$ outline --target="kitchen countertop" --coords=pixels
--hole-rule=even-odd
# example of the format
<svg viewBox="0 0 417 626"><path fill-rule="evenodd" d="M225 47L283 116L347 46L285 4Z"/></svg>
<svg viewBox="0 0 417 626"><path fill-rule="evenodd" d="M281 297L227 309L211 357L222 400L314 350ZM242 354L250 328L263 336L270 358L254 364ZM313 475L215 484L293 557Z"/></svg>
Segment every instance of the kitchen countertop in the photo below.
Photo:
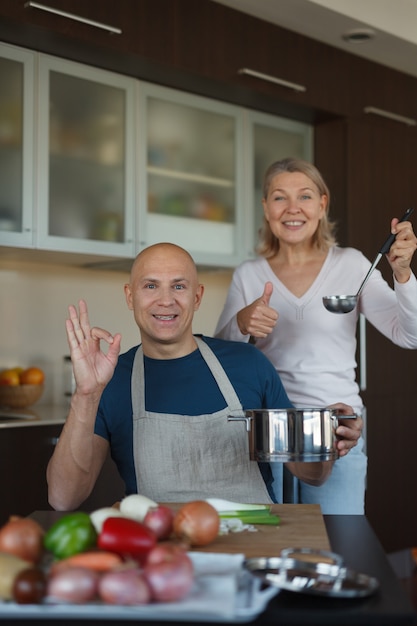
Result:
<svg viewBox="0 0 417 626"><path fill-rule="evenodd" d="M24 409L0 409L0 429L7 428L17 428L33 426L40 426L58 424L63 424L68 414L69 405L47 405L38 404Z"/></svg>

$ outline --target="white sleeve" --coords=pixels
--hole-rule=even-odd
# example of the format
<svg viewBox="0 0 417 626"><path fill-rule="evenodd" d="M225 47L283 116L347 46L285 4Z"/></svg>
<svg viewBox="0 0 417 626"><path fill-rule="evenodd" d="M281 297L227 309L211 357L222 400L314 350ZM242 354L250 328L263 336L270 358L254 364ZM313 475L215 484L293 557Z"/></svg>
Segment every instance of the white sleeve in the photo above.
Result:
<svg viewBox="0 0 417 626"><path fill-rule="evenodd" d="M394 291L390 287L376 270L369 281L368 288L363 293L363 312L370 323L395 344L404 348L417 349L417 281L415 275L411 274L410 279L405 283L399 283L394 279Z"/></svg>
<svg viewBox="0 0 417 626"><path fill-rule="evenodd" d="M400 283L394 278L394 288L398 303L398 311L399 327L401 330L401 339L403 347L410 348L417 348L417 281L415 275L412 273L409 279L406 283Z"/></svg>

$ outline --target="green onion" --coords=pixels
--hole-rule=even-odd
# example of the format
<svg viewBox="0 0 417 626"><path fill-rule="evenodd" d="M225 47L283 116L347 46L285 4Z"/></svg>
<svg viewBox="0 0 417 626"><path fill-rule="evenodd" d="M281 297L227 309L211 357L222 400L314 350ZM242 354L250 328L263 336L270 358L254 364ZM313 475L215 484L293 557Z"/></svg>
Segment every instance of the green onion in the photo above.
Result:
<svg viewBox="0 0 417 626"><path fill-rule="evenodd" d="M239 503L222 499L216 498L210 498L205 500L210 504L217 510L219 514L224 511L245 511L270 510L270 505L261 504L257 504Z"/></svg>
<svg viewBox="0 0 417 626"><path fill-rule="evenodd" d="M268 510L252 510L254 511L246 510L240 511L225 511L219 512L220 519L239 519L245 524L251 524L276 525L280 525L280 516L273 514Z"/></svg>
<svg viewBox="0 0 417 626"><path fill-rule="evenodd" d="M258 524L279 525L281 520L279 516L271 513L270 505L260 504L256 504L238 503L226 500L215 498L210 498L205 500L216 509L221 519L240 519L245 524Z"/></svg>

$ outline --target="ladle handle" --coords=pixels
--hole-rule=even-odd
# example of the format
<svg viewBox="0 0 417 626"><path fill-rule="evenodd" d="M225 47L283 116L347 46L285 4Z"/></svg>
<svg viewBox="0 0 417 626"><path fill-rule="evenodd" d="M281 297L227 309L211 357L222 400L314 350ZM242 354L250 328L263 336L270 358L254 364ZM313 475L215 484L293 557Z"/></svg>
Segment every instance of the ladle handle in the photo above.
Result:
<svg viewBox="0 0 417 626"><path fill-rule="evenodd" d="M388 253L393 242L394 242L396 235L391 233L381 248L379 253L382 255ZM402 222L407 220L414 210L414 209L415 208L411 207L406 210L406 211L402 217L400 218L399 222Z"/></svg>

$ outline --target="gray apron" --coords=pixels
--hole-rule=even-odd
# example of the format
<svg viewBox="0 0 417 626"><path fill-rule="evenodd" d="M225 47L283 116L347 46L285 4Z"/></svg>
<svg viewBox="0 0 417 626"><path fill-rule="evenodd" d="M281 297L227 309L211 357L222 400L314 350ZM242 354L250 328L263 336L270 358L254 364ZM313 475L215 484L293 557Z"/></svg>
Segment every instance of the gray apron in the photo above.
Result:
<svg viewBox="0 0 417 626"><path fill-rule="evenodd" d="M244 503L272 503L257 463L249 460L248 434L241 422L227 422L227 414L243 411L238 397L218 359L204 341L195 337L200 352L212 373L227 404L226 408L214 413L193 416L150 412L145 410L145 390L143 353L141 345L137 350L132 370L131 389L133 413L133 449L135 470L138 492L158 502L179 502L216 497ZM163 381L161 381L161 393L163 393Z"/></svg>

